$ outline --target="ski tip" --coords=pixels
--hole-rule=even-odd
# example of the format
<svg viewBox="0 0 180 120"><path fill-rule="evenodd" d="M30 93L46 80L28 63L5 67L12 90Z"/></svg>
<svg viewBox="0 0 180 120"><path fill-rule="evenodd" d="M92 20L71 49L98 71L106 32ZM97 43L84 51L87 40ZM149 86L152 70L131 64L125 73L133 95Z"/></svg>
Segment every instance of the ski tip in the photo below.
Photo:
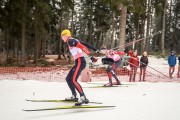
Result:
<svg viewBox="0 0 180 120"><path fill-rule="evenodd" d="M30 110L22 109L22 111L32 111Z"/></svg>
<svg viewBox="0 0 180 120"><path fill-rule="evenodd" d="M25 101L29 101L32 102L34 100L26 99L25 100Z"/></svg>

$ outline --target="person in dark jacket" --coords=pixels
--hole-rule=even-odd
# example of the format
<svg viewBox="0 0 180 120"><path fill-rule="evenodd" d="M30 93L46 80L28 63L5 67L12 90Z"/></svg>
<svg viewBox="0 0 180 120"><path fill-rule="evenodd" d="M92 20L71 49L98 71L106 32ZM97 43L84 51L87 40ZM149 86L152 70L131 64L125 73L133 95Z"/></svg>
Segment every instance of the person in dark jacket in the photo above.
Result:
<svg viewBox="0 0 180 120"><path fill-rule="evenodd" d="M180 55L178 58L179 62L178 69L177 77L180 78Z"/></svg>
<svg viewBox="0 0 180 120"><path fill-rule="evenodd" d="M130 75L129 82L133 82L131 81L135 82L136 72L137 74L137 69L139 66L139 59L137 55L137 52L136 51L132 53L134 54L130 57L129 62L131 70L130 71Z"/></svg>
<svg viewBox="0 0 180 120"><path fill-rule="evenodd" d="M172 51L168 58L169 70L169 77L172 78L174 78L172 76L175 70L176 60L176 56L174 51Z"/></svg>
<svg viewBox="0 0 180 120"><path fill-rule="evenodd" d="M140 81L145 81L146 70L148 63L148 61L147 52L143 52L143 54L141 58L140 59L140 80L138 81L142 82Z"/></svg>

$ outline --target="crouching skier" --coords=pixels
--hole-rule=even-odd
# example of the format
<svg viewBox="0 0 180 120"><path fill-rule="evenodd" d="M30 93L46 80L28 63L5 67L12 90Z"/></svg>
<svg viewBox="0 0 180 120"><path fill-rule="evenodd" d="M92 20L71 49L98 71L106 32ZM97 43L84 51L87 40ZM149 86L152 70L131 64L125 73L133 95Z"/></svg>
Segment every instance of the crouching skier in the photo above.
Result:
<svg viewBox="0 0 180 120"><path fill-rule="evenodd" d="M102 58L102 62L103 64L107 64L108 66L106 72L107 70L107 74L109 79L109 83L108 83L103 86L109 87L115 85L121 85L121 83L119 79L117 77L115 73L116 69L120 66L121 62L121 58L117 52L113 50L107 50L105 46L104 48L101 48L102 53L105 54L106 54L106 58ZM115 78L116 82L113 82L112 84L112 76Z"/></svg>
<svg viewBox="0 0 180 120"><path fill-rule="evenodd" d="M68 74L66 78L66 81L72 93L72 96L68 98L65 98L65 100L74 101L78 102L75 104L76 105L86 104L90 101L86 98L86 96L81 86L77 81L77 80L80 75L80 74L85 67L86 67L86 63L85 59L83 55L83 51L84 52L88 55L90 54L90 50L89 52L88 48L94 49L92 50L97 51L93 46L89 44L84 42L80 42L80 41L76 39L71 37L71 32L67 29L66 29L61 32L61 36L64 42L67 42L69 49L75 61L75 64L71 69ZM76 90L79 92L80 96L80 100L78 101L78 99L77 95ZM96 62L98 60L95 58L91 57L92 62Z"/></svg>

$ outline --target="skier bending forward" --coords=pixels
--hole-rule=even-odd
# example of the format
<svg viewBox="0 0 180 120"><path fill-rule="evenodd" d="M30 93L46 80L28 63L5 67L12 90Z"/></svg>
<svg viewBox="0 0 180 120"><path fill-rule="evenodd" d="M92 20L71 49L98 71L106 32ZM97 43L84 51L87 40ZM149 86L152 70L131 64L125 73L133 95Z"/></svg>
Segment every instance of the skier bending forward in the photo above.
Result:
<svg viewBox="0 0 180 120"><path fill-rule="evenodd" d="M65 98L65 100L74 101L78 102L75 104L76 105L86 104L90 101L86 98L86 96L81 86L77 81L78 78L83 69L86 67L86 63L85 59L83 55L83 51L84 52L88 55L90 54L90 50L89 52L88 48L95 50L93 51L97 51L98 50L91 45L87 43L83 42L71 37L71 32L67 29L66 29L61 32L61 36L64 42L67 42L69 49L75 61L75 64L71 69L68 74L66 78L66 81L72 93L72 96L68 98ZM76 90L79 92L80 96L80 100L78 101L78 99L77 95ZM92 62L96 62L97 60L96 58L92 57L91 58Z"/></svg>
<svg viewBox="0 0 180 120"><path fill-rule="evenodd" d="M121 83L119 79L117 77L115 73L117 68L120 66L121 62L121 58L119 54L122 54L122 52L117 53L119 52L112 50L107 50L106 47L102 47L104 48L101 48L102 53L107 55L106 56L105 58L102 58L102 62L103 64L107 64L108 66L107 71L106 69L109 80L109 82L103 86L109 87L115 85L121 85ZM112 84L112 76L115 78L116 82L113 82Z"/></svg>

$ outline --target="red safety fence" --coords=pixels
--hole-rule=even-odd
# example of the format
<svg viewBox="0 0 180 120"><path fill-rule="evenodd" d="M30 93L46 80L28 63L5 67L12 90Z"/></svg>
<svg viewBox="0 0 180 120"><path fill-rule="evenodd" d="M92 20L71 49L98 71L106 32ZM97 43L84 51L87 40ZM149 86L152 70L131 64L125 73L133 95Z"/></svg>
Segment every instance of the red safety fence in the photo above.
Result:
<svg viewBox="0 0 180 120"><path fill-rule="evenodd" d="M35 80L53 82L64 82L70 68L66 67L58 66L54 67L0 67L0 80ZM147 68L145 76L145 80L149 82L179 82L180 80L180 78L177 78L176 73L174 73L174 78L170 79L168 76L168 69L166 69L167 73L163 73L152 70L154 69ZM108 78L106 73L106 69L101 68L97 68L95 69L90 69L91 73L91 81L108 81ZM116 72L117 76L118 77L120 81L129 81L130 68L118 68ZM135 77L135 81L138 82L140 78L140 71L138 67L137 72L137 73ZM81 78L82 77L78 78L81 79Z"/></svg>
<svg viewBox="0 0 180 120"><path fill-rule="evenodd" d="M62 67L1 67L0 70L0 80L35 80L46 81L63 82L68 70L68 68Z"/></svg>

